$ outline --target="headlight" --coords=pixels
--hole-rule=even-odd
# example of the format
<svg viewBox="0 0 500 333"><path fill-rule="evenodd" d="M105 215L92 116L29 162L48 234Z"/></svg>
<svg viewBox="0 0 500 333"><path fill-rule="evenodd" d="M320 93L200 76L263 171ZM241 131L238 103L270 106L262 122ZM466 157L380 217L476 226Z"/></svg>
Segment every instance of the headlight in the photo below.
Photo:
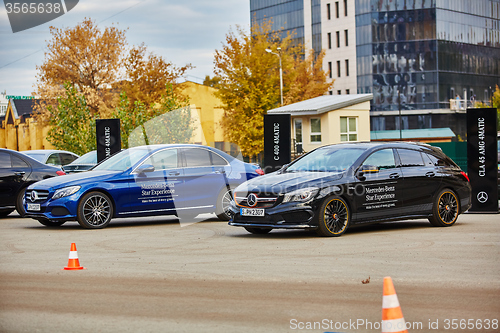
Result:
<svg viewBox="0 0 500 333"><path fill-rule="evenodd" d="M56 190L52 198L52 199L56 199L68 196L73 194L77 192L81 187L82 186L69 186L71 187L67 187Z"/></svg>
<svg viewBox="0 0 500 333"><path fill-rule="evenodd" d="M318 188L310 187L293 191L285 194L283 202L285 203L288 202L295 201L302 202L306 202L313 198L316 194L318 192Z"/></svg>

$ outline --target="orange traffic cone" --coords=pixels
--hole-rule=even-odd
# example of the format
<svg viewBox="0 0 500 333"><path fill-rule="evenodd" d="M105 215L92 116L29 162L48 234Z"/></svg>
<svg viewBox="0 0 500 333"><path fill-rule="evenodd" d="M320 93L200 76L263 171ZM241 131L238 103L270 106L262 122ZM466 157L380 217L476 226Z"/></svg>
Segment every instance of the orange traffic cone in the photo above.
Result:
<svg viewBox="0 0 500 333"><path fill-rule="evenodd" d="M400 333L407 332L406 325L399 302L397 296L391 277L385 277L383 287L383 294L382 317L382 333Z"/></svg>
<svg viewBox="0 0 500 333"><path fill-rule="evenodd" d="M64 270L78 270L85 269L84 267L80 266L77 252L76 245L75 243L71 243L71 247L69 255L68 266L64 267Z"/></svg>

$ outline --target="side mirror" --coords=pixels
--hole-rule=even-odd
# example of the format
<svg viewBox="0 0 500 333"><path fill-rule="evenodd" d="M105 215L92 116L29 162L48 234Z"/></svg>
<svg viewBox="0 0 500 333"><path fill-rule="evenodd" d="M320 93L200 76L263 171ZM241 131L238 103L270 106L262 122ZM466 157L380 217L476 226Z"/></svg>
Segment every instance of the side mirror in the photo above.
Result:
<svg viewBox="0 0 500 333"><path fill-rule="evenodd" d="M155 169L153 165L149 164L144 164L137 168L136 171L138 174L142 174L144 173L151 172L155 171Z"/></svg>
<svg viewBox="0 0 500 333"><path fill-rule="evenodd" d="M367 178L363 175L365 174L378 173L379 171L379 167L374 165L362 165L358 170L356 174L358 179L362 180L362 181L366 179Z"/></svg>

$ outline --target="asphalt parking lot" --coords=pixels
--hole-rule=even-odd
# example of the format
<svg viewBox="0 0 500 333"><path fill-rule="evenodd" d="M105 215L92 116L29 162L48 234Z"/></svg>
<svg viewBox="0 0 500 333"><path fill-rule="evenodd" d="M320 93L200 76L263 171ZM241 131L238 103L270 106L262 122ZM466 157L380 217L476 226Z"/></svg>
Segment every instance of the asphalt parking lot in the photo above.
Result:
<svg viewBox="0 0 500 333"><path fill-rule="evenodd" d="M48 228L31 219L13 215L0 220L0 332L380 332L383 277L392 276L405 319L412 332L499 332L500 306L500 215L463 214L452 228L434 228L425 220L389 223L353 228L340 238L321 238L305 231L274 231L266 235L253 235L212 218L192 224L183 224L172 218L153 218L113 220L108 228L100 230L84 230L76 223L68 223L58 228ZM80 263L86 270L65 271L71 243L76 243Z"/></svg>

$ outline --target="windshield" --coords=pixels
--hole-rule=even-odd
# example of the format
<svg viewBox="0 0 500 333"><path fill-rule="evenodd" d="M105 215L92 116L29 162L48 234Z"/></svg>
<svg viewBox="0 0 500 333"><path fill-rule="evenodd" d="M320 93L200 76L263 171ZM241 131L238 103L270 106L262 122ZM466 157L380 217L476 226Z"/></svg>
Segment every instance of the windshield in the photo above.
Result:
<svg viewBox="0 0 500 333"><path fill-rule="evenodd" d="M143 148L135 148L122 151L116 154L96 166L91 170L103 170L120 171L124 171L135 164L145 156L148 155L151 150L145 147Z"/></svg>
<svg viewBox="0 0 500 333"><path fill-rule="evenodd" d="M40 162L45 163L45 154L43 153L37 153L23 152L27 155L35 159Z"/></svg>
<svg viewBox="0 0 500 333"><path fill-rule="evenodd" d="M97 162L97 151L92 151L83 155L72 162L71 164L96 164Z"/></svg>
<svg viewBox="0 0 500 333"><path fill-rule="evenodd" d="M290 172L307 171L312 172L316 171L323 172L342 172L349 168L365 150L364 148L340 148L336 146L334 147L328 147L320 148L314 151L293 163L286 170L286 172Z"/></svg>

